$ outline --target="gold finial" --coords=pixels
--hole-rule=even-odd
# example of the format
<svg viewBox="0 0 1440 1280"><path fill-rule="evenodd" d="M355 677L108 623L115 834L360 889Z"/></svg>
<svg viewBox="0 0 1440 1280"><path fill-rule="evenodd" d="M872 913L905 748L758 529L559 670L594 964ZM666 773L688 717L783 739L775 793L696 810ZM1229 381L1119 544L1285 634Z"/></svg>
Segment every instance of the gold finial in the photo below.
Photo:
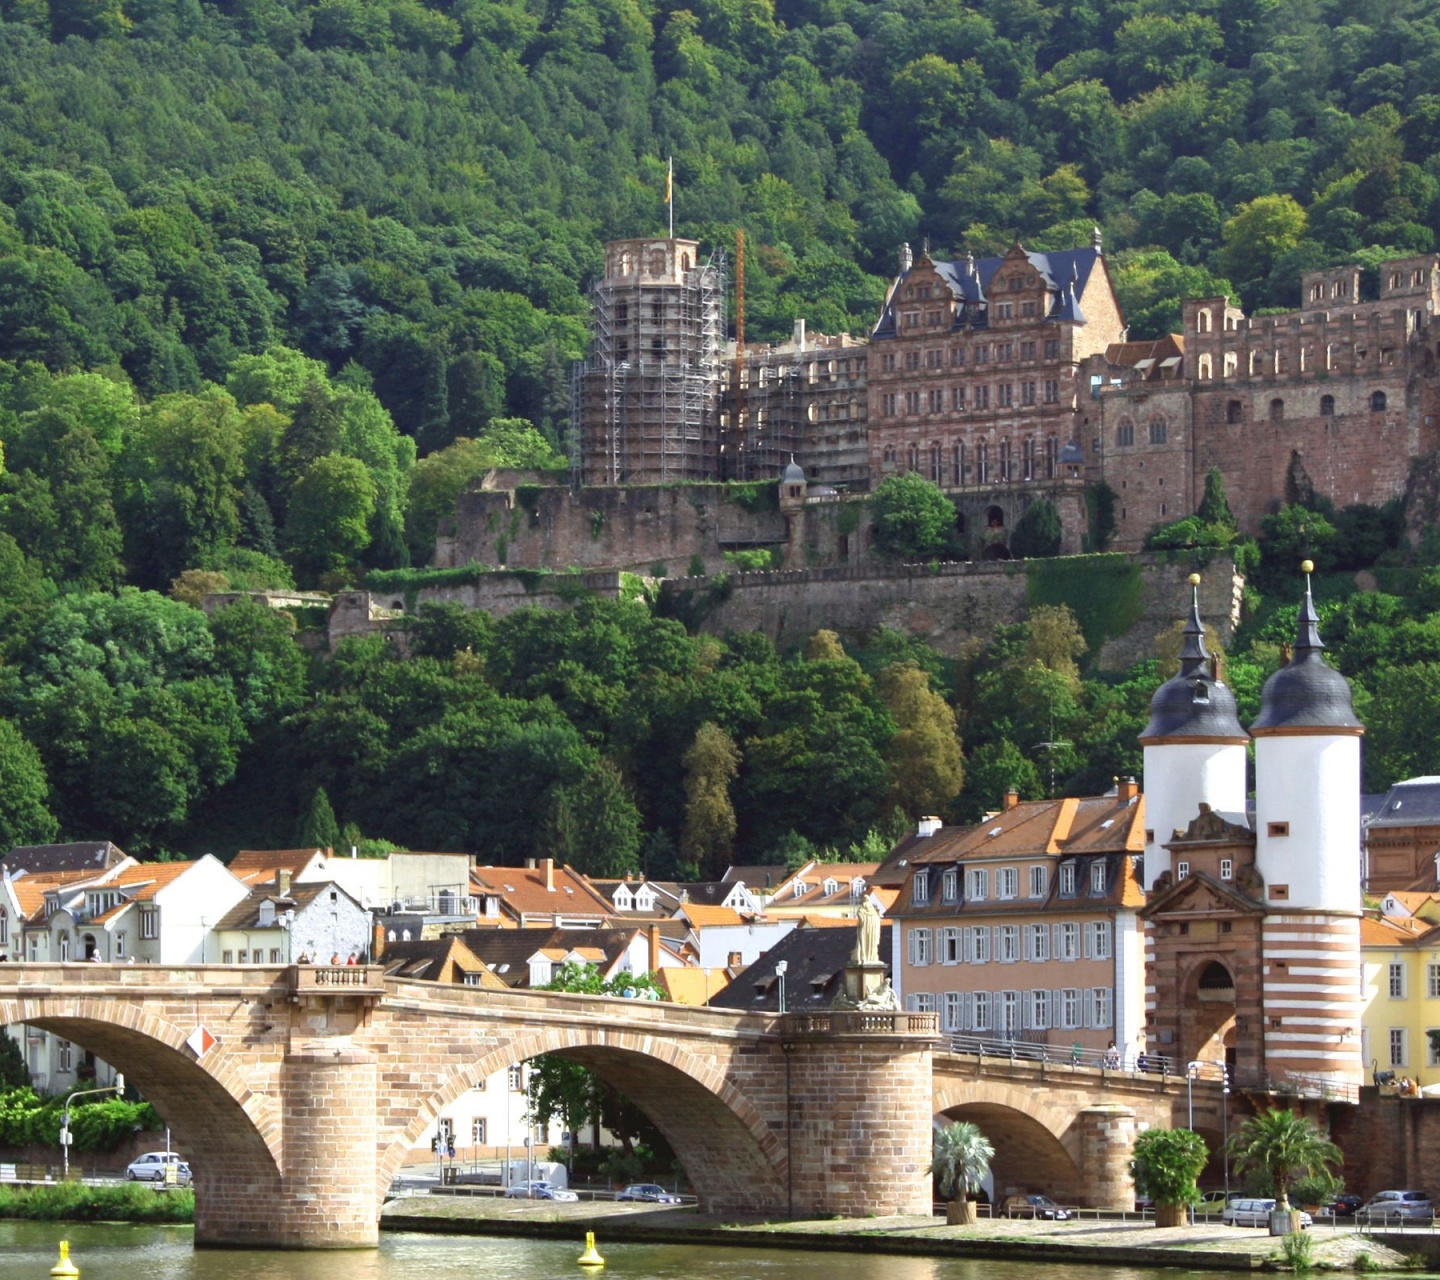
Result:
<svg viewBox="0 0 1440 1280"><path fill-rule="evenodd" d="M1302 562L1300 568L1303 573L1308 575L1314 573L1314 566L1313 561L1307 559Z"/></svg>
<svg viewBox="0 0 1440 1280"><path fill-rule="evenodd" d="M1198 586L1201 581L1201 575L1198 573L1191 573L1188 580L1191 586Z"/></svg>

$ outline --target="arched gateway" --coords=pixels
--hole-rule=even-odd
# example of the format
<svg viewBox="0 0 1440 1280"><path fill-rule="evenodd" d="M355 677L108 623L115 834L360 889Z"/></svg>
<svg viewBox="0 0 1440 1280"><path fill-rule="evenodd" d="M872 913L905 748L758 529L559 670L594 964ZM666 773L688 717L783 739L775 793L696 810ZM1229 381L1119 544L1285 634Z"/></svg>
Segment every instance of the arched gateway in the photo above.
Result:
<svg viewBox="0 0 1440 1280"><path fill-rule="evenodd" d="M583 1063L636 1099L673 1145L706 1210L722 1213L764 1212L810 1216L928 1212L933 1016L895 1011L791 1014L783 1019L674 1005L547 993L502 992L385 979L380 969L366 966L264 968L77 965L0 965L0 1023L27 1023L65 1036L119 1067L156 1106L195 1161L196 1243L349 1248L377 1241L379 1205L406 1152L444 1105L498 1068L543 1053L558 1053Z"/></svg>

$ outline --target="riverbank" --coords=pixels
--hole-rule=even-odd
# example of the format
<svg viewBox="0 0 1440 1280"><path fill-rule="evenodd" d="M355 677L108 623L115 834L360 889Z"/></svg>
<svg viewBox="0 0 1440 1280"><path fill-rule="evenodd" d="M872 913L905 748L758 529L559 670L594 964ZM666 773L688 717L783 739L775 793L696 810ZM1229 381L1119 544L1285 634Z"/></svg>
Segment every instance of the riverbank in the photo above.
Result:
<svg viewBox="0 0 1440 1280"><path fill-rule="evenodd" d="M607 1238L629 1242L825 1250L1228 1271L1270 1270L1281 1267L1280 1241L1256 1230L1232 1228L1217 1223L1158 1229L1148 1222L1088 1218L1069 1222L985 1220L971 1227L949 1227L936 1218L910 1217L735 1223L707 1217L690 1208L671 1209L600 1201L584 1203L531 1202L480 1197L416 1196L387 1202L382 1213L381 1230L582 1240L585 1230L594 1230L602 1247ZM1315 1269L1345 1271L1412 1271L1417 1263L1403 1236L1398 1249L1350 1228L1319 1226L1309 1229ZM1423 1237L1440 1249L1440 1235Z"/></svg>
<svg viewBox="0 0 1440 1280"><path fill-rule="evenodd" d="M189 1189L179 1188L160 1191L148 1184L132 1183L103 1184L56 1183L52 1184L0 1184L0 1219L81 1222L122 1222L146 1224L190 1224L194 1218L194 1195Z"/></svg>

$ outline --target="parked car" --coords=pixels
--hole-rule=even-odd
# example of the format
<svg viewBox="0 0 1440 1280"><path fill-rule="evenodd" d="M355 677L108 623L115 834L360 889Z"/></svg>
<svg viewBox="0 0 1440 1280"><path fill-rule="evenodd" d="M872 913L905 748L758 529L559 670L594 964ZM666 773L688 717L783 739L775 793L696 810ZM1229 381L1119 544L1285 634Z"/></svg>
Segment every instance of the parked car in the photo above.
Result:
<svg viewBox="0 0 1440 1280"><path fill-rule="evenodd" d="M173 1180L178 1186L189 1186L192 1180L192 1173L189 1165L173 1152L156 1151L138 1155L126 1168L126 1179L133 1181L147 1181L161 1184L167 1181L167 1169L174 1165L175 1173Z"/></svg>
<svg viewBox="0 0 1440 1280"><path fill-rule="evenodd" d="M681 1204L681 1196L667 1191L660 1184L631 1184L616 1194L615 1200L622 1201L644 1202L666 1204Z"/></svg>
<svg viewBox="0 0 1440 1280"><path fill-rule="evenodd" d="M1376 1194L1367 1202L1355 1210L1356 1221L1368 1223L1394 1223L1419 1220L1430 1221L1433 1217L1433 1205L1427 1192L1419 1190L1385 1190Z"/></svg>
<svg viewBox="0 0 1440 1280"><path fill-rule="evenodd" d="M540 1199L569 1202L577 1202L579 1198L575 1192L557 1187L545 1180L530 1180L512 1184L505 1192L506 1198Z"/></svg>
<svg viewBox="0 0 1440 1280"><path fill-rule="evenodd" d="M1062 1207L1048 1196L1035 1194L1007 1196L1002 1206L1002 1216L1014 1218L1026 1218L1062 1221L1070 1219L1073 1215L1072 1211Z"/></svg>
<svg viewBox="0 0 1440 1280"><path fill-rule="evenodd" d="M1221 1213L1222 1221L1230 1225L1259 1227L1268 1225L1270 1217L1276 1206L1276 1200L1272 1198L1241 1198L1226 1206ZM1308 1228L1314 1224L1310 1213L1300 1210L1299 1215L1301 1228Z"/></svg>
<svg viewBox="0 0 1440 1280"><path fill-rule="evenodd" d="M1237 1192L1227 1192L1220 1190L1205 1193L1196 1208L1196 1213L1207 1214L1219 1214L1229 1205L1243 1198L1243 1193Z"/></svg>
<svg viewBox="0 0 1440 1280"><path fill-rule="evenodd" d="M1326 1207L1328 1211L1335 1216L1353 1216L1364 1203L1364 1198L1358 1195L1345 1194L1338 1197Z"/></svg>

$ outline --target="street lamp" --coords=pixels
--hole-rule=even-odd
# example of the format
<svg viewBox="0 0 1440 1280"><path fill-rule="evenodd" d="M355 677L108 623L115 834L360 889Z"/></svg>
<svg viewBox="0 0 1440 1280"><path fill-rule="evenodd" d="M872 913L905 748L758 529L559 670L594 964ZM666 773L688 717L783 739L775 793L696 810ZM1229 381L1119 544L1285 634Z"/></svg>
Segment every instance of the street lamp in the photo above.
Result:
<svg viewBox="0 0 1440 1280"><path fill-rule="evenodd" d="M779 984L778 991L779 1013L783 1016L786 1012L785 975L788 969L788 963L783 960L776 962L775 970Z"/></svg>
<svg viewBox="0 0 1440 1280"><path fill-rule="evenodd" d="M1225 1204L1229 1205L1229 1175L1228 1124L1228 1100L1230 1093L1230 1087L1228 1064L1221 1066L1222 1074L1222 1116L1223 1134L1222 1149L1224 1157L1224 1180Z"/></svg>
<svg viewBox="0 0 1440 1280"><path fill-rule="evenodd" d="M74 1092L68 1095L64 1105L60 1135L60 1143L62 1147L62 1155L63 1175L68 1179L69 1164L68 1154L72 1139L70 1130L71 1102L77 1097L114 1092L118 1096L124 1095L125 1081L123 1073L116 1072L113 1083L109 1086Z"/></svg>

